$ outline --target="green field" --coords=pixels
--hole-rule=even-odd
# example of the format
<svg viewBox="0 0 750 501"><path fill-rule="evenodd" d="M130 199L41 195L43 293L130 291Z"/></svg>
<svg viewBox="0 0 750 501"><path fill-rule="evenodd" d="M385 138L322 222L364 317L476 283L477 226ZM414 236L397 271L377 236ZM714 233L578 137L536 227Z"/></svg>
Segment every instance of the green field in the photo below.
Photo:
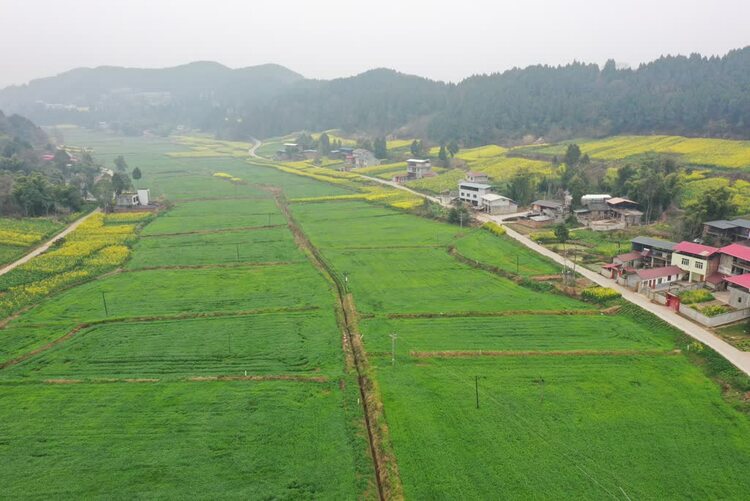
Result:
<svg viewBox="0 0 750 501"><path fill-rule="evenodd" d="M152 237L143 238L136 244L134 254L127 267L133 269L160 266L180 266L222 264L233 264L265 262L287 262L300 261L305 259L294 243L292 236L285 226L252 230Z"/></svg>
<svg viewBox="0 0 750 501"><path fill-rule="evenodd" d="M123 138L65 128L66 144L92 147L107 163L120 153L145 172L139 184L175 203L143 228L123 269L50 295L0 329L0 481L6 498L101 498L374 499L378 497L356 373L342 343L342 318L361 338L382 451L398 468L387 480L408 499L579 498L590 499L742 499L750 489L750 419L734 396L750 390L750 382L728 369L720 370L738 386L723 388L690 360L704 360L672 329L632 306L605 312L562 293L540 292L517 277L559 273L553 264L504 237L477 228L461 228L364 201L324 200L332 196L353 194L351 183L326 184L300 170L282 171L265 162L249 163L243 156L246 145L202 139ZM506 153L503 149L490 147L462 152L475 166ZM346 317L339 311L332 276L351 294ZM284 215L285 200L322 198L314 203L291 202L291 220ZM236 184L212 175L221 171L243 180Z"/></svg>
<svg viewBox="0 0 750 501"><path fill-rule="evenodd" d="M78 378L167 378L208 375L242 375L246 372L253 375L303 374L312 375L340 375L342 366L341 354L336 322L331 311L303 311L183 320L162 320L146 322L129 322L97 325L78 333L73 339L9 369L2 375L11 378L62 378L74 376Z"/></svg>
<svg viewBox="0 0 750 501"><path fill-rule="evenodd" d="M574 493L578 499L743 499L750 488L750 450L748 418L724 404L716 387L680 356L525 357L400 361L392 368L384 363L377 373L407 499L569 498ZM479 379L480 409L475 408L475 376Z"/></svg>
<svg viewBox="0 0 750 501"><path fill-rule="evenodd" d="M277 381L269 382L235 382L125 383L62 385L0 385L0 455L3 465L0 476L4 496L15 498L88 498L208 498L257 499L354 499L363 491L355 466L358 460L342 410L345 401L335 385Z"/></svg>

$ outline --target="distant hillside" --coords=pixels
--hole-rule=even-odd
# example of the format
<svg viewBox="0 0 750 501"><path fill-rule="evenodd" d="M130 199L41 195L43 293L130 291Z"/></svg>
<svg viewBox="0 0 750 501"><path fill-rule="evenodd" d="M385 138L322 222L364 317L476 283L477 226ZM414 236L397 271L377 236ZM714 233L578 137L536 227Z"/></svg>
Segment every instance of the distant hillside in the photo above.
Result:
<svg viewBox="0 0 750 501"><path fill-rule="evenodd" d="M42 124L69 122L90 125L103 121L118 124L127 132L170 127L180 124L232 137L275 136L303 129L318 130L333 128L382 135L407 126L413 135L426 135L434 141L457 139L468 145L492 143L516 143L526 136L554 141L575 137L601 137L616 134L660 134L750 139L750 46L719 57L706 58L699 55L664 57L634 69L617 69L613 60L601 68L593 64L575 63L560 67L534 66L488 75L473 76L455 85L442 83L385 69L372 70L353 77L330 80L309 80L281 66L269 65L233 70L216 63L202 62L172 68L152 70L105 67L81 69L0 91L0 109L23 113Z"/></svg>
<svg viewBox="0 0 750 501"><path fill-rule="evenodd" d="M303 77L279 65L264 65L233 70L215 62L196 62L176 67L161 69L146 69L111 67L85 68L77 69L52 77L35 80L24 86L13 86L0 91L0 109L21 113L44 125L67 122L91 126L103 121L126 124L136 130L181 124L191 127L210 129L218 127L232 109L268 99Z"/></svg>
<svg viewBox="0 0 750 501"><path fill-rule="evenodd" d="M4 149L9 144L13 144L25 149L44 146L48 143L48 138L45 132L28 119L22 116L16 115L7 116L0 110L0 144ZM4 156L9 156L13 153L9 154ZM1 151L0 155L4 155Z"/></svg>

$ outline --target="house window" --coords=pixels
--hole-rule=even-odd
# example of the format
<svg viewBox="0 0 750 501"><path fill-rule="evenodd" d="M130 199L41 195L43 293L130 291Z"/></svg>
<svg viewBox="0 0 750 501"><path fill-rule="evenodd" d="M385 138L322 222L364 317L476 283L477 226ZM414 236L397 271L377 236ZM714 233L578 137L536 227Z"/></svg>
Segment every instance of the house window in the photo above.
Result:
<svg viewBox="0 0 750 501"><path fill-rule="evenodd" d="M689 266L689 259L687 258L682 258L681 263L685 266Z"/></svg>
<svg viewBox="0 0 750 501"><path fill-rule="evenodd" d="M659 278L657 284L661 284L663 280L662 278Z"/></svg>
<svg viewBox="0 0 750 501"><path fill-rule="evenodd" d="M703 269L704 265L704 263L699 261L696 261L695 265L696 269Z"/></svg>

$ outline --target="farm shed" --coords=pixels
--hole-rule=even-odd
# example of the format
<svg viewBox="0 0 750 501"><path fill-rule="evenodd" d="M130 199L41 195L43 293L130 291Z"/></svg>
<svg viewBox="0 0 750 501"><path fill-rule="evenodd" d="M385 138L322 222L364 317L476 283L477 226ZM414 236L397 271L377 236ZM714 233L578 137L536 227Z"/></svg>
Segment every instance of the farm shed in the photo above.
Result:
<svg viewBox="0 0 750 501"><path fill-rule="evenodd" d="M516 212L518 207L514 201L507 197L489 192L481 197L481 206L484 211L490 214L508 214Z"/></svg>
<svg viewBox="0 0 750 501"><path fill-rule="evenodd" d="M746 274L744 275L726 277L727 287L729 294L729 305L737 309L742 309L750 307L750 274Z"/></svg>

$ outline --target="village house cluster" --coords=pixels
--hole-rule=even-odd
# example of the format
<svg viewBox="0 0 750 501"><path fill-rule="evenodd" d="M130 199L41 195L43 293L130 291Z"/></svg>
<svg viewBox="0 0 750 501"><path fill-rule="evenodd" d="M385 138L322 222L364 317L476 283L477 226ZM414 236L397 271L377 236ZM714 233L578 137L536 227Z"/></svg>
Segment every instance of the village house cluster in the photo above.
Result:
<svg viewBox="0 0 750 501"><path fill-rule="evenodd" d="M704 223L703 236L723 246L711 246L704 243L683 241L679 243L641 236L631 240L631 251L615 256L612 262L603 266L601 273L634 290L650 297L682 312L689 311L680 307L679 294L684 291L704 288L711 291L717 302L729 308L727 312L708 321L702 318L694 319L713 326L750 317L750 220L736 219L732 221L713 221Z"/></svg>

